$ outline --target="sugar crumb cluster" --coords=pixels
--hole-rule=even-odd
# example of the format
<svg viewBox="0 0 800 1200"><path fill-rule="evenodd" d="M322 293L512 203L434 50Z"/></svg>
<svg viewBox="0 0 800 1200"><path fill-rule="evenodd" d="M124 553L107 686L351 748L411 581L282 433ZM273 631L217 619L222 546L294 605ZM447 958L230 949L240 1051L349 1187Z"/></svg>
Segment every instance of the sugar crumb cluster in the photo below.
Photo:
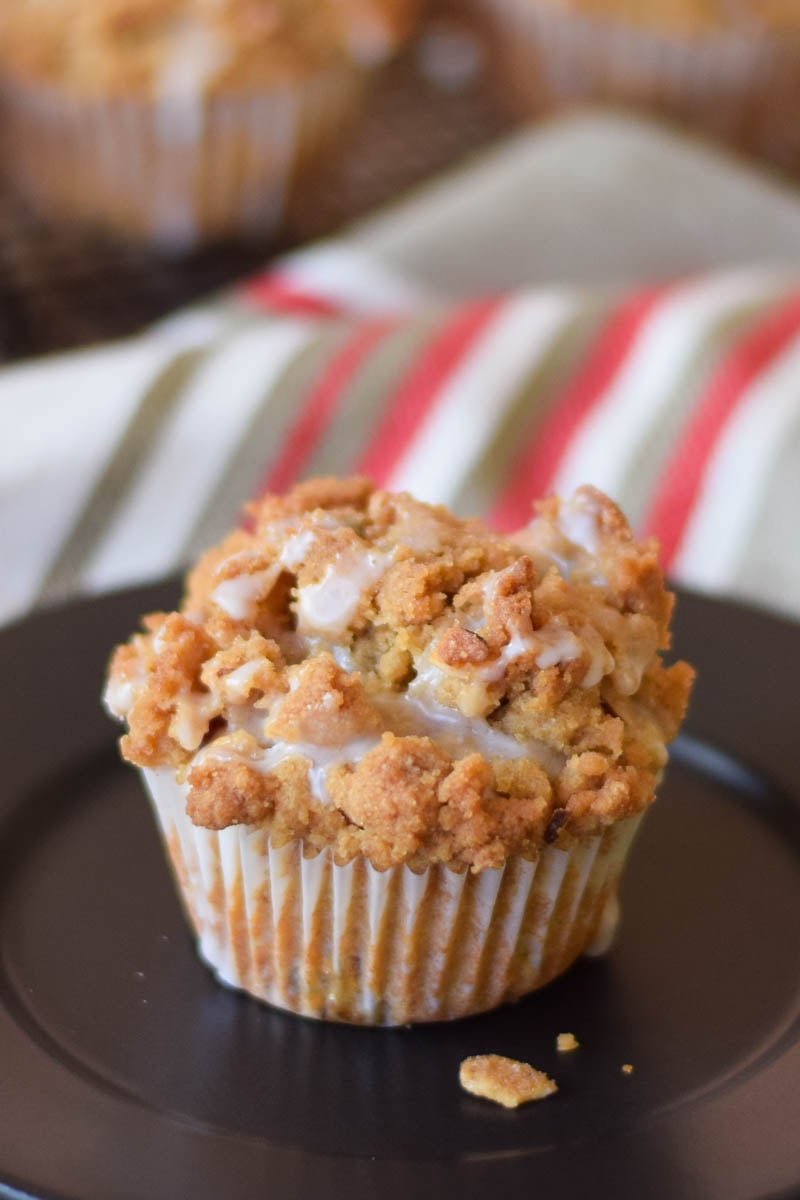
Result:
<svg viewBox="0 0 800 1200"><path fill-rule="evenodd" d="M461 1062L459 1070L459 1082L464 1091L510 1109L531 1101L544 1099L558 1092L558 1084L550 1077L527 1062L496 1054L482 1054L468 1057ZM559 1053L572 1052L580 1047L580 1043L572 1032L564 1032L557 1035L556 1048ZM629 1076L634 1073L634 1065L625 1062L620 1069L622 1075Z"/></svg>
<svg viewBox="0 0 800 1200"><path fill-rule="evenodd" d="M562 1053L567 1053L579 1048L580 1044L574 1034L569 1031L558 1034L556 1041L557 1050Z"/></svg>
<svg viewBox="0 0 800 1200"><path fill-rule="evenodd" d="M470 1056L460 1064L459 1081L464 1090L476 1096L490 1100L506 1108L513 1109L524 1103L544 1099L558 1091L558 1085L545 1074L525 1062L494 1054Z"/></svg>

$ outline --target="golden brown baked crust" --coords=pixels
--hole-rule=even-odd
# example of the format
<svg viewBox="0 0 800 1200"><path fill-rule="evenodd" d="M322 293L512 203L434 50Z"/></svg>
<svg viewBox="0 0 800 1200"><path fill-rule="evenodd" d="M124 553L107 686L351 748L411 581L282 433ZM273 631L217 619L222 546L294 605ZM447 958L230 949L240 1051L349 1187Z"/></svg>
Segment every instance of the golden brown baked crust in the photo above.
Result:
<svg viewBox="0 0 800 1200"><path fill-rule="evenodd" d="M310 852L330 845L338 863L364 853L379 870L403 862L418 870L437 860L460 870L501 866L512 853L534 858L544 843L567 844L646 808L687 705L693 672L685 663L663 666L672 598L663 585L654 542L635 543L621 512L601 493L584 487L566 504L553 497L539 505L532 523L509 540L493 534L484 525L353 480L315 480L251 506L251 530L239 529L204 555L189 576L181 612L145 617L145 631L117 649L111 664L106 703L130 728L121 743L123 756L142 767L175 769L187 788L187 809L194 823L216 830L238 823L267 825L276 844L302 837Z"/></svg>
<svg viewBox="0 0 800 1200"><path fill-rule="evenodd" d="M18 0L0 7L0 70L88 95L131 95L154 100L177 92L203 94L212 91L235 94L247 93L278 81L292 81L342 61L370 65L386 57L408 32L415 21L419 0L50 0L45 7L37 0Z"/></svg>
<svg viewBox="0 0 800 1200"><path fill-rule="evenodd" d="M463 1060L460 1066L459 1079L461 1086L471 1094L490 1100L506 1108L515 1108L524 1103L545 1098L558 1091L557 1084L545 1074L527 1063L498 1055L491 1054L473 1056Z"/></svg>

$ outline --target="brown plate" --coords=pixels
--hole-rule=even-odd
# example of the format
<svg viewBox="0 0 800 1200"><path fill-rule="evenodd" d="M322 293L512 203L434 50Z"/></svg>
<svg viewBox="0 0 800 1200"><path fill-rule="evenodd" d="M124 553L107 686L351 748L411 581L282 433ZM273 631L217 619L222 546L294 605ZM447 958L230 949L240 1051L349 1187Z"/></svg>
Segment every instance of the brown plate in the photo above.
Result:
<svg viewBox="0 0 800 1200"><path fill-rule="evenodd" d="M248 1200L252 1197L375 1198L519 1196L737 1199L798 1194L800 1176L800 760L795 749L800 627L734 606L684 595L679 606L677 649L699 665L700 679L688 733L680 742L661 798L646 823L623 884L623 929L608 959L582 962L560 980L515 1006L447 1025L385 1031L317 1024L283 1014L218 986L196 957L136 773L118 762L112 729L98 702L106 653L134 627L139 613L173 604L177 583L82 602L34 617L0 634L0 677L4 685L4 785L0 800L0 1195L102 1200ZM545 1101L508 1113L459 1090L458 1061L480 1051L526 1058L558 1079L559 1093ZM581 1049L559 1057L554 1040L561 1031L574 1031Z"/></svg>

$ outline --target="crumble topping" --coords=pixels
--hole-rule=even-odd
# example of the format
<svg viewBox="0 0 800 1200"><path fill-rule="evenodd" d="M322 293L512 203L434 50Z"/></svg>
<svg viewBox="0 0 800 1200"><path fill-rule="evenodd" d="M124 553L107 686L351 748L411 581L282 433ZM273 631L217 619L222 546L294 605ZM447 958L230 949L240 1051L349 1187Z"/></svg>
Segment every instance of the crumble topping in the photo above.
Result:
<svg viewBox="0 0 800 1200"><path fill-rule="evenodd" d="M560 1052L570 1052L580 1047L580 1044L572 1032L564 1032L557 1035L557 1050Z"/></svg>
<svg viewBox="0 0 800 1200"><path fill-rule="evenodd" d="M363 478L302 483L286 496L269 496L250 507L251 529L238 529L204 555L190 574L180 612L153 614L112 659L105 699L110 710L129 725L121 744L123 756L141 767L173 769L186 790L188 814L195 823L215 830L237 823L266 825L277 845L302 837L310 853L330 845L339 864L364 853L379 870L404 862L416 870L439 860L458 870L501 866L511 853L534 858L544 844L566 845L647 807L686 707L693 673L685 663L664 666L672 598L665 590L653 541L636 544L620 511L601 492L582 487L569 502L552 497L538 505L531 524L512 537L498 537L477 520L461 520L442 508L379 491Z"/></svg>
<svg viewBox="0 0 800 1200"><path fill-rule="evenodd" d="M545 1074L527 1063L498 1055L490 1054L469 1057L461 1062L459 1073L459 1080L462 1088L471 1094L490 1100L506 1108L515 1108L524 1103L545 1098L558 1091L557 1084Z"/></svg>

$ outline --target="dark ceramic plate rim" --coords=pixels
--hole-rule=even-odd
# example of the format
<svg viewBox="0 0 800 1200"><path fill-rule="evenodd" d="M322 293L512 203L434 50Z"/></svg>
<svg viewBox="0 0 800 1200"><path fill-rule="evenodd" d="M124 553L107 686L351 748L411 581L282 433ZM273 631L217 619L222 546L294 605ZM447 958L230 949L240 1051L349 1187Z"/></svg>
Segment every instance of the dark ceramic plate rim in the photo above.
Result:
<svg viewBox="0 0 800 1200"><path fill-rule="evenodd" d="M770 819L800 849L800 764L792 750L791 712L786 703L800 657L800 627L787 620L731 602L714 600L684 592L680 596L676 626L677 651L691 655L701 673L687 734L682 740L677 756L703 770L736 777L737 787L757 807L765 790L783 797L778 815ZM78 644L93 647L87 663L76 672L76 689L96 698L102 661L108 647L134 627L139 612L172 606L178 593L178 580L81 600L39 613L0 632L0 669L4 678L63 641L65 633ZM382 1160L373 1171L370 1160L333 1158L338 1166L335 1194L365 1195L378 1184L386 1196L449 1193L457 1188L463 1197L497 1185L500 1163L472 1159L443 1164ZM800 1064L797 1029L787 1030L772 1054L737 1073L732 1089L707 1098L706 1109L721 1106L720 1122L734 1093L746 1093L751 1076L764 1082L786 1070L788 1057ZM271 1147L272 1195L310 1195L308 1170L331 1157L317 1152ZM86 744L85 717L77 703L74 713L64 712L45 767L36 764L33 773L40 779L69 759L74 744ZM242 1146L251 1141L265 1149L253 1135L188 1125L182 1117L186 1137L212 1135L219 1158L241 1166ZM0 834L20 785L31 770L23 744L14 740L7 755L9 805L0 798ZM636 1126L636 1138L648 1138L647 1126L672 1118L677 1136L688 1135L691 1104L683 1100ZM0 1162L0 1195L35 1196L64 1200L66 1193L36 1190L5 1172ZM731 678L741 682L725 695L724 722L720 723L719 685L734 658L738 668ZM98 752L109 742L109 730L99 715L95 726ZM769 1189L769 1196L793 1194L798 1178ZM605 1167L611 1167L624 1149L610 1143ZM764 1120L763 1155L771 1153L769 1120ZM386 1166L392 1166L392 1187L386 1190ZM800 1124L800 1093L795 1088L798 1128ZM784 697L776 713L774 697ZM4 1015L0 989L0 1018Z"/></svg>

